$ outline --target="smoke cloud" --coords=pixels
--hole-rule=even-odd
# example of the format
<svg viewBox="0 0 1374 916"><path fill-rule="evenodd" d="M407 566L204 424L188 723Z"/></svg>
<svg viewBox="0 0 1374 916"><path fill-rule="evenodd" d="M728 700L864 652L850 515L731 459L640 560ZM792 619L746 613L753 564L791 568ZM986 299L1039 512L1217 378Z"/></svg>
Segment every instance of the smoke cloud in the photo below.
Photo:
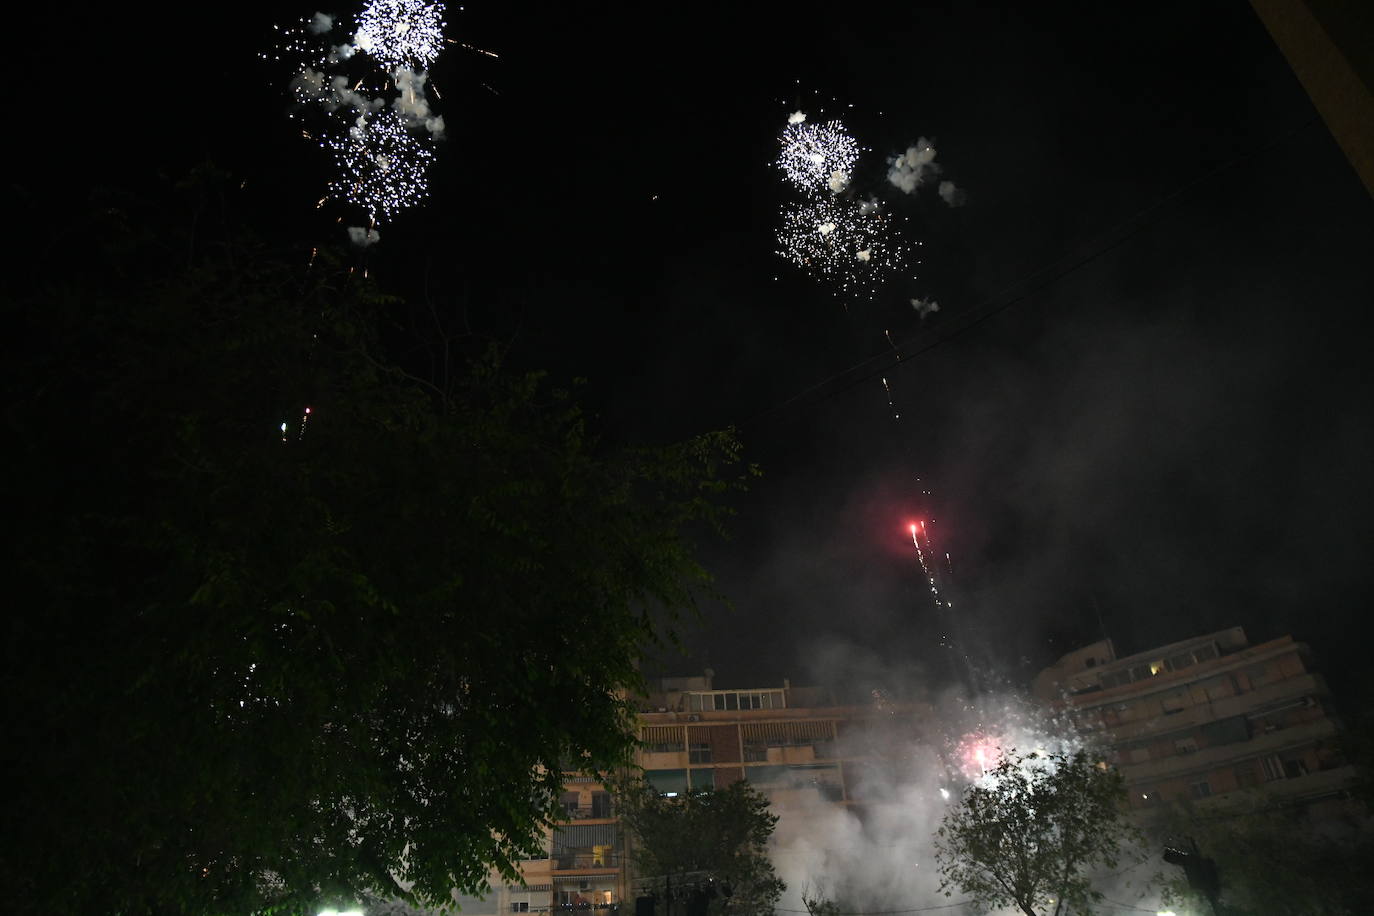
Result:
<svg viewBox="0 0 1374 916"><path fill-rule="evenodd" d="M316 102L330 112L346 107L362 112L376 111L385 104L383 99L370 99L352 89L343 75L330 76L307 67L291 81L290 87L297 98L304 102Z"/></svg>
<svg viewBox="0 0 1374 916"><path fill-rule="evenodd" d="M923 137L918 139L917 143L892 160L888 173L888 180L892 185L909 194L914 193L926 180L939 174L942 167L935 161L937 152L931 141Z"/></svg>
<svg viewBox="0 0 1374 916"><path fill-rule="evenodd" d="M946 204L952 207L958 207L966 204L967 194L961 189L956 187L952 181L945 180L940 182L938 186L938 194L944 200Z"/></svg>
<svg viewBox="0 0 1374 916"><path fill-rule="evenodd" d="M849 182L849 176L843 169L836 169L830 176L828 182L829 189L835 193L839 193L845 190Z"/></svg>
<svg viewBox="0 0 1374 916"><path fill-rule="evenodd" d="M366 248L380 241L380 233L374 228L366 228L355 226L348 226L347 231L350 241L355 245L361 248Z"/></svg>
<svg viewBox="0 0 1374 916"><path fill-rule="evenodd" d="M946 904L934 851L934 839L946 812L959 803L966 788L984 779L1002 752L1071 754L1084 746L1084 740L1064 720L1055 718L1032 701L1016 693L987 693L971 697L956 688L921 702L892 702L887 689L872 689L870 698L878 713L865 728L842 738L836 752L846 759L866 761L863 765L846 765L846 782L852 796L865 802L856 808L825 801L817 791L794 788L771 794L773 811L780 816L770 849L772 861L788 888L778 908L804 911L803 892L833 900L841 913L883 912ZM1125 863L1119 873L1097 875L1096 885L1114 899L1144 902L1142 882L1150 876L1145 863ZM893 688L892 694L910 696L924 693L918 688ZM956 904L963 897L954 889Z"/></svg>
<svg viewBox="0 0 1374 916"><path fill-rule="evenodd" d="M918 313L922 321L930 314L940 310L939 303L933 299L912 298L910 302L912 306Z"/></svg>
<svg viewBox="0 0 1374 916"><path fill-rule="evenodd" d="M445 128L443 116L435 116L432 112L424 91L428 76L424 71L412 71L407 68L400 68L392 74L400 95L393 103L393 108L405 117L412 126L423 126L436 139L442 136Z"/></svg>
<svg viewBox="0 0 1374 916"><path fill-rule="evenodd" d="M310 34L319 35L328 32L333 26L334 20L331 15L321 12L315 12L307 25L307 29Z"/></svg>

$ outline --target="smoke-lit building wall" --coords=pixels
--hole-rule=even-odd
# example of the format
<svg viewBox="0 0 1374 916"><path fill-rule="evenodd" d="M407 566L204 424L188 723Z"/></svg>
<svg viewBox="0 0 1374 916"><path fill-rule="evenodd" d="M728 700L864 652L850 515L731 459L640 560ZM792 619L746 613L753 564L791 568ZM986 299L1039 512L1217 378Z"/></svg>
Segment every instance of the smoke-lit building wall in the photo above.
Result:
<svg viewBox="0 0 1374 916"><path fill-rule="evenodd" d="M711 672L698 676L659 679L640 704L638 734L641 744L636 761L652 785L666 795L723 787L745 778L772 801L775 810L804 811L816 804L856 808L862 801L855 797L870 755L853 756L855 742L844 739L884 711L879 707L837 707L827 691L790 685L737 689L714 689ZM507 913L582 914L628 912L636 885L625 836L607 786L588 776L570 774L562 801L566 819L548 836L548 857L520 863L526 886L493 877L493 891L485 899L463 898L464 916L494 916Z"/></svg>
<svg viewBox="0 0 1374 916"><path fill-rule="evenodd" d="M1325 681L1314 671L1308 647L1287 636L1252 646L1240 626L1119 658L1108 639L1069 653L1037 677L1033 689L1041 700L1066 706L1081 729L1098 735L1127 782L1131 807L1145 815L1179 800L1208 806L1236 799L1240 792L1261 791L1279 802L1339 806L1356 775L1341 757L1337 739L1339 729Z"/></svg>

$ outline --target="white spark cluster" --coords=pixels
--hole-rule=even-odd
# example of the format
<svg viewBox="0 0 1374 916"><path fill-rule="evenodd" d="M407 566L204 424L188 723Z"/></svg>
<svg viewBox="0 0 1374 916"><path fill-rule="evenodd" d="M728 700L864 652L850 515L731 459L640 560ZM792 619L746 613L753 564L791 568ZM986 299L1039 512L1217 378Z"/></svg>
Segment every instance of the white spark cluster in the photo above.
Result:
<svg viewBox="0 0 1374 916"><path fill-rule="evenodd" d="M369 0L358 20L354 43L358 49L368 54L387 69L429 67L443 48L444 8L442 2L421 0Z"/></svg>
<svg viewBox="0 0 1374 916"><path fill-rule="evenodd" d="M339 175L330 184L331 193L346 199L365 210L374 223L391 219L397 212L421 202L428 193L428 169L434 153L411 132L405 117L393 111L386 110L371 114L360 115L345 137L324 141L333 152Z"/></svg>
<svg viewBox="0 0 1374 916"><path fill-rule="evenodd" d="M809 124L799 112L791 117L781 136L781 151L776 163L792 184L805 193L818 193L824 190L842 190L860 153L860 147L841 122L834 120L820 124ZM800 114L803 120L794 120Z"/></svg>
<svg viewBox="0 0 1374 916"><path fill-rule="evenodd" d="M910 261L918 262L893 220L875 197L858 197L853 170L863 149L839 119L812 124L804 111L791 112L779 137L780 151L775 163L787 180L803 196L801 201L784 205L777 233L778 254L843 295L858 294L872 299L883 282ZM888 183L907 193L914 193L918 187L941 172L933 142L922 137L916 144L888 161ZM949 180L938 182L938 194L950 207L964 204L966 194ZM940 307L934 301L912 299L912 304L923 319Z"/></svg>
<svg viewBox="0 0 1374 916"><path fill-rule="evenodd" d="M810 199L784 206L777 236L778 254L815 278L832 286L840 294L871 298L884 281L906 261L906 249L890 215L876 210L865 211L858 203L832 196Z"/></svg>

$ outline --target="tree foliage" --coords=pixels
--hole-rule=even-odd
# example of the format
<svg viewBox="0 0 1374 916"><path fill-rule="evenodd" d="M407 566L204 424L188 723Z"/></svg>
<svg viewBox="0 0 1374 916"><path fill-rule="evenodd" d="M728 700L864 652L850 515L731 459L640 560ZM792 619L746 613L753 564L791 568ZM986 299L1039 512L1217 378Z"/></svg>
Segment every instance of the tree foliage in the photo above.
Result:
<svg viewBox="0 0 1374 916"><path fill-rule="evenodd" d="M1374 860L1374 841L1352 805L1352 819L1315 822L1300 808L1257 793L1222 806L1180 806L1170 812L1160 832L1169 837L1187 836L1215 864L1220 883L1220 911L1227 916L1353 916L1374 912L1374 883L1367 864ZM1166 899L1205 911L1208 906L1179 869L1167 869L1164 875Z"/></svg>
<svg viewBox="0 0 1374 916"><path fill-rule="evenodd" d="M1095 869L1113 869L1139 837L1124 819L1124 786L1119 772L1097 765L1085 751L1073 755L1006 753L984 779L967 789L959 804L948 812L938 830L935 847L945 893L956 887L986 908L1016 907L1027 916L1049 913L1088 913L1102 895L1093 889L1089 874Z"/></svg>
<svg viewBox="0 0 1374 916"><path fill-rule="evenodd" d="M638 875L662 891L673 886L686 887L708 881L723 892L710 904L713 911L749 916L770 915L786 886L776 875L766 848L778 818L769 811L768 801L746 781L737 781L723 788L668 798L643 781L623 782L617 790L622 819L632 834L634 864ZM722 889L729 887L730 895L725 897Z"/></svg>
<svg viewBox="0 0 1374 916"><path fill-rule="evenodd" d="M432 905L483 886L490 866L511 877L517 860L538 853L546 824L557 815L563 760L606 771L632 759L631 711L621 698L640 687L637 660L654 633L650 615L688 608L710 579L694 558L689 528L722 523L722 497L743 478L732 434L715 432L677 445L612 452L600 446L571 396L475 347L466 374L449 385L414 376L387 355L383 333L393 301L330 257L285 259L222 225L221 186L199 184L175 200L109 202L56 250L62 269L42 273L4 308L18 356L5 372L10 558L16 566L5 644L7 852L0 870L12 898L43 912L294 912L380 890Z"/></svg>

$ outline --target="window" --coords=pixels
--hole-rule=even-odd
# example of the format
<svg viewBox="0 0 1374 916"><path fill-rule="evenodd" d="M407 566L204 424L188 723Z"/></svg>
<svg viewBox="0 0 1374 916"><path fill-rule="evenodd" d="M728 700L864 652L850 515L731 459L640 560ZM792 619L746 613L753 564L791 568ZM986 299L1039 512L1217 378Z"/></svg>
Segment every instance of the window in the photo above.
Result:
<svg viewBox="0 0 1374 916"><path fill-rule="evenodd" d="M758 744L745 744L743 748L743 760L746 762L765 762L767 759L767 746Z"/></svg>
<svg viewBox="0 0 1374 916"><path fill-rule="evenodd" d="M1219 658L1217 649L1214 644L1207 644L1194 650L1193 654L1197 661L1201 663Z"/></svg>
<svg viewBox="0 0 1374 916"><path fill-rule="evenodd" d="M702 769L691 771L691 788L693 792L701 792L715 788L715 770L711 769Z"/></svg>
<svg viewBox="0 0 1374 916"><path fill-rule="evenodd" d="M645 745L645 751L652 753L665 753L680 752L685 749L684 743L680 741L661 741Z"/></svg>
<svg viewBox="0 0 1374 916"><path fill-rule="evenodd" d="M1261 759L1265 781L1270 781L1285 778L1283 762L1276 756L1269 756Z"/></svg>
<svg viewBox="0 0 1374 916"><path fill-rule="evenodd" d="M1210 784L1205 780L1191 783L1189 787L1191 796L1195 799L1199 799L1207 797L1211 795L1211 791Z"/></svg>
<svg viewBox="0 0 1374 916"><path fill-rule="evenodd" d="M529 912L529 901L513 901L510 906L510 911L514 913L525 913Z"/></svg>
<svg viewBox="0 0 1374 916"><path fill-rule="evenodd" d="M1130 682L1129 672L1121 671L1104 674L1102 677L1101 682L1104 689L1110 689Z"/></svg>
<svg viewBox="0 0 1374 916"><path fill-rule="evenodd" d="M1189 667L1195 662L1192 653L1185 653L1168 658L1168 663L1170 670L1177 671Z"/></svg>
<svg viewBox="0 0 1374 916"><path fill-rule="evenodd" d="M689 755L689 762L693 764L700 764L712 762L712 746L708 743L702 743L694 742L690 744Z"/></svg>
<svg viewBox="0 0 1374 916"><path fill-rule="evenodd" d="M1150 665L1140 665L1131 669L1130 673L1133 680L1143 680L1147 679L1153 675Z"/></svg>
<svg viewBox="0 0 1374 916"><path fill-rule="evenodd" d="M645 776L648 781L660 795L669 796L676 796L685 793L687 788L687 771L683 769L664 769L662 770L645 770Z"/></svg>
<svg viewBox="0 0 1374 916"><path fill-rule="evenodd" d="M1283 767L1285 778L1296 778L1306 775L1308 771L1305 763L1302 759L1283 760Z"/></svg>
<svg viewBox="0 0 1374 916"><path fill-rule="evenodd" d="M1250 737L1249 721L1243 716L1234 716L1203 724L1200 728L1200 732L1208 746L1214 746L1248 741Z"/></svg>
<svg viewBox="0 0 1374 916"><path fill-rule="evenodd" d="M1176 739L1174 743L1176 752L1180 754L1186 754L1195 752L1199 749L1195 737L1187 737Z"/></svg>

